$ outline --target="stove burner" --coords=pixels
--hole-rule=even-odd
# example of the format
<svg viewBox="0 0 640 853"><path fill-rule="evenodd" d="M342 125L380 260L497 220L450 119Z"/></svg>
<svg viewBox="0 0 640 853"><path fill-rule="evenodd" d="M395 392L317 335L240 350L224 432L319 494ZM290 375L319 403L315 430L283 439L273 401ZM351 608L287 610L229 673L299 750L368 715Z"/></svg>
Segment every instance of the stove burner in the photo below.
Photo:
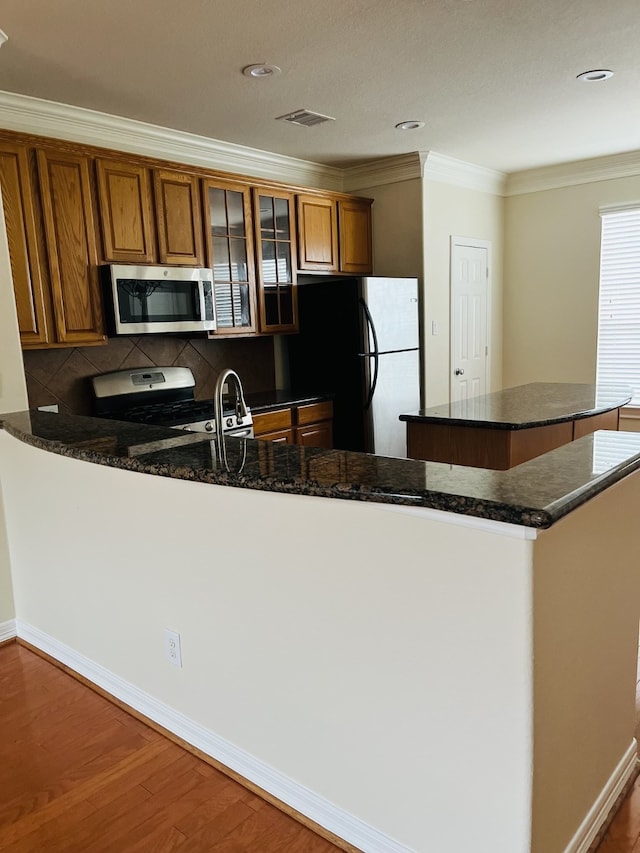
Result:
<svg viewBox="0 0 640 853"><path fill-rule="evenodd" d="M188 401L162 402L144 404L105 413L105 417L139 423L162 425L168 425L209 419L213 418L213 405L211 401L206 401L186 400Z"/></svg>

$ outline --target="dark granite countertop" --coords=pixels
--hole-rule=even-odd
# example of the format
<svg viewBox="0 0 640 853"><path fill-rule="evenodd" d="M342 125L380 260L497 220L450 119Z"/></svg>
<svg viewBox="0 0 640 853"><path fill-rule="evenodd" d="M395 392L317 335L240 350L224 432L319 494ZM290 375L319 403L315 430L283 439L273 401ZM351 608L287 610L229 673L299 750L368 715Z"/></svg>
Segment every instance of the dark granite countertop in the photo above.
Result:
<svg viewBox="0 0 640 853"><path fill-rule="evenodd" d="M295 392L290 389L278 389L273 391L249 393L245 394L247 404L253 413L259 413L295 405L303 405L332 399L333 395L326 393L317 393Z"/></svg>
<svg viewBox="0 0 640 853"><path fill-rule="evenodd" d="M248 439L226 438L226 465L220 462L219 446L209 435L93 418L36 411L0 415L0 425L16 438L44 450L94 463L160 476L283 493L385 503L399 506L424 507L537 528L547 527L612 484L640 468L640 433L599 431L504 472L334 450L300 447Z"/></svg>
<svg viewBox="0 0 640 853"><path fill-rule="evenodd" d="M400 414L400 420L406 421L515 430L575 420L610 411L628 403L631 398L631 389L626 386L605 386L571 383L531 383L462 401L424 409L414 413Z"/></svg>

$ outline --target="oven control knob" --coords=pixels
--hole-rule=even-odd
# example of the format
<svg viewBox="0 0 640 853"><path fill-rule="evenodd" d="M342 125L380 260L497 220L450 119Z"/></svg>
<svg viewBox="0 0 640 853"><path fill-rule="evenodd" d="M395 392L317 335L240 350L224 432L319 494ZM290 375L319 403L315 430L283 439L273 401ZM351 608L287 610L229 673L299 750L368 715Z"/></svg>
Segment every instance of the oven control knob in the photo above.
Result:
<svg viewBox="0 0 640 853"><path fill-rule="evenodd" d="M232 428L233 426L233 418L230 417L226 419L226 425L228 428Z"/></svg>
<svg viewBox="0 0 640 853"><path fill-rule="evenodd" d="M209 421L205 423L204 427L206 431L211 432L215 429L211 421Z"/></svg>

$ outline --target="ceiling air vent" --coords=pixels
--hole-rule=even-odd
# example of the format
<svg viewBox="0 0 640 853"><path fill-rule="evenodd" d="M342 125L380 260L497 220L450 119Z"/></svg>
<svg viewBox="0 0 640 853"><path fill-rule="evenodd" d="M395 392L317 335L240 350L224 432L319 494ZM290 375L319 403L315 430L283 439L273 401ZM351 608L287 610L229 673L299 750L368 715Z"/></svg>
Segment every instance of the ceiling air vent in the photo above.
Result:
<svg viewBox="0 0 640 853"><path fill-rule="evenodd" d="M329 121L335 121L335 118L304 109L300 109L290 113L277 117L277 120L285 121L289 123L296 124L306 127L311 127Z"/></svg>

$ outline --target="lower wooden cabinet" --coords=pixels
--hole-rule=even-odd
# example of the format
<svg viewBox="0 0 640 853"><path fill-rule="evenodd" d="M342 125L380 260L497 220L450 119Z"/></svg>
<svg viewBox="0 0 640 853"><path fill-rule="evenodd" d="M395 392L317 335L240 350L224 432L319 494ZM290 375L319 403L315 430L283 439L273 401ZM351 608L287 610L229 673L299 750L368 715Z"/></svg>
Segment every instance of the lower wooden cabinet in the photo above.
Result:
<svg viewBox="0 0 640 853"><path fill-rule="evenodd" d="M295 444L310 447L320 447L328 449L333 448L333 404L330 400L321 402L302 405L296 408Z"/></svg>
<svg viewBox="0 0 640 853"><path fill-rule="evenodd" d="M262 440L292 444L294 439L294 434L292 426L292 409L289 407L286 408L259 413L253 415L254 429L255 438Z"/></svg>
<svg viewBox="0 0 640 853"><path fill-rule="evenodd" d="M302 427L297 427L295 431L295 444L307 447L319 447L329 449L333 447L332 421L325 421L317 424L312 424Z"/></svg>
<svg viewBox="0 0 640 853"><path fill-rule="evenodd" d="M253 415L255 439L299 445L309 447L318 447L330 449L333 447L333 433L332 429L333 405L331 400L283 408Z"/></svg>

